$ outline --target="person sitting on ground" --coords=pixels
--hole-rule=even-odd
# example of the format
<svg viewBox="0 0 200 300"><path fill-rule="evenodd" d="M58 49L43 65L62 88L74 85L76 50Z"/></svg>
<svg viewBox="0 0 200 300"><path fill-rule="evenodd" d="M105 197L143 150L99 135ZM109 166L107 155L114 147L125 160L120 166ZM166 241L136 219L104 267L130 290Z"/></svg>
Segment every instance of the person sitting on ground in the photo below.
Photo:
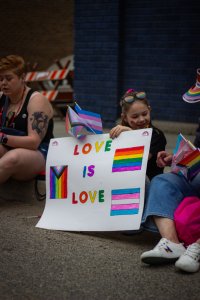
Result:
<svg viewBox="0 0 200 300"><path fill-rule="evenodd" d="M157 264L174 262L177 261L175 265L178 269L189 272L194 272L198 271L200 266L199 262L200 256L200 238L186 249L182 243L180 243L177 233L174 220L174 212L185 197L193 196L200 197L200 172L190 181L186 179L186 177L178 174L166 173L155 177L150 184L149 192L146 201L142 219L142 227L150 231L159 232L162 238L153 250L142 253L141 257L141 261L147 264ZM191 103L195 96L195 102L200 101L200 69L197 69L198 74L196 85L182 96L184 100ZM157 163L159 167L169 166L172 161L172 154L162 151L158 154ZM195 146L200 148L200 136L197 131L195 142Z"/></svg>
<svg viewBox="0 0 200 300"><path fill-rule="evenodd" d="M121 123L110 130L110 137L115 138L119 136L121 132L139 129L149 128L153 129L150 147L149 158L147 166L147 171L146 173L150 181L154 176L163 173L164 167L158 167L156 163L157 153L160 151L165 150L166 143L166 139L162 131L152 125L151 118L150 114L151 108L147 100L145 92L139 92L132 90L134 89L130 89L122 96L120 103L122 111L121 116Z"/></svg>
<svg viewBox="0 0 200 300"><path fill-rule="evenodd" d="M23 57L16 55L8 55L8 56L0 58L0 85L2 94L0 100L0 183L6 182L10 178L18 180L30 180L45 169L45 165L48 148L50 140L53 136L53 109L47 98L46 98L40 93L29 88L25 82L25 63Z"/></svg>

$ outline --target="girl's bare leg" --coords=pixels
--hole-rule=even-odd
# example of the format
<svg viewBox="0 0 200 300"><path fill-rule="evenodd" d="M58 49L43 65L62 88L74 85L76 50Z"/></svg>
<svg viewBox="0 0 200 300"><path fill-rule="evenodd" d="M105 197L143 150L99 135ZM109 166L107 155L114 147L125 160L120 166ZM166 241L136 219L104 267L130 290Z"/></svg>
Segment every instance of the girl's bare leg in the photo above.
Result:
<svg viewBox="0 0 200 300"><path fill-rule="evenodd" d="M163 237L175 243L180 243L177 235L174 221L168 218L160 217L154 217L154 222L155 222L162 237Z"/></svg>

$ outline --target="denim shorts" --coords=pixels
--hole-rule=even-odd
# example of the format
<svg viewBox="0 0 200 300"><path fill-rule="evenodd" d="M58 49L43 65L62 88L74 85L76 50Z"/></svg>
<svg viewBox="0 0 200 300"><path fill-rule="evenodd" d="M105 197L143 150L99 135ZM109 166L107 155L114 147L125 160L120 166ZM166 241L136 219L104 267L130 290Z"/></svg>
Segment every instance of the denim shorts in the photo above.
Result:
<svg viewBox="0 0 200 300"><path fill-rule="evenodd" d="M45 143L41 143L38 149L38 151L40 151L43 155L46 161L49 146L49 144Z"/></svg>
<svg viewBox="0 0 200 300"><path fill-rule="evenodd" d="M200 173L190 182L183 176L171 173L164 173L153 178L149 186L146 196L143 214L141 227L150 231L159 232L153 220L152 216L158 216L168 218L174 220L174 212L184 197L189 196L200 196Z"/></svg>

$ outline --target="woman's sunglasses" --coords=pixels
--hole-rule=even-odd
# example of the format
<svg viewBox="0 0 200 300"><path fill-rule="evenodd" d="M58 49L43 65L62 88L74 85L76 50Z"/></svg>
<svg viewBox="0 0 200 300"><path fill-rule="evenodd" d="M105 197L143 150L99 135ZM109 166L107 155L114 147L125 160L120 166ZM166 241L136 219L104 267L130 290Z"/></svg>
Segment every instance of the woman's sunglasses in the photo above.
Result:
<svg viewBox="0 0 200 300"><path fill-rule="evenodd" d="M146 98L146 93L144 92L137 92L136 94L132 95L129 96L129 95L122 99L122 104L125 103L131 103L137 100L142 100Z"/></svg>

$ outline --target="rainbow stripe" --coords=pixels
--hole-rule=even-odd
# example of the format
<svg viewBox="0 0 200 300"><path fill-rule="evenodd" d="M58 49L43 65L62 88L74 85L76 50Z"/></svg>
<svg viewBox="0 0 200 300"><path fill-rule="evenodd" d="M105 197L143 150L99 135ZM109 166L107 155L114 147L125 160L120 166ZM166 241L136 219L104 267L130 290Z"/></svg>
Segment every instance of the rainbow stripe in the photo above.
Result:
<svg viewBox="0 0 200 300"><path fill-rule="evenodd" d="M199 149L197 149L195 150L183 159L180 161L178 165L187 167L188 169L188 173L187 175L188 179L192 179L196 174L200 172L200 153Z"/></svg>
<svg viewBox="0 0 200 300"><path fill-rule="evenodd" d="M144 151L144 146L138 146L140 147L136 147L126 148L116 149L113 161L112 172L117 172L132 171L141 170L142 162Z"/></svg>
<svg viewBox="0 0 200 300"><path fill-rule="evenodd" d="M199 102L200 100L200 84L198 88L197 84L196 86L194 86L187 91L183 96L183 100L187 102L192 103Z"/></svg>
<svg viewBox="0 0 200 300"><path fill-rule="evenodd" d="M111 191L111 207L110 216L129 215L131 215L138 214L139 210L140 194L140 188L129 188L127 189L116 189Z"/></svg>
<svg viewBox="0 0 200 300"><path fill-rule="evenodd" d="M183 96L183 100L187 102L192 103L199 102L200 100L200 69L197 69L197 75L196 84L191 87Z"/></svg>
<svg viewBox="0 0 200 300"><path fill-rule="evenodd" d="M51 166L50 169L50 199L60 199L67 198L67 180L68 166Z"/></svg>
<svg viewBox="0 0 200 300"><path fill-rule="evenodd" d="M197 163L198 162L199 162L200 153L198 149L195 150L179 162L179 165L190 167Z"/></svg>

